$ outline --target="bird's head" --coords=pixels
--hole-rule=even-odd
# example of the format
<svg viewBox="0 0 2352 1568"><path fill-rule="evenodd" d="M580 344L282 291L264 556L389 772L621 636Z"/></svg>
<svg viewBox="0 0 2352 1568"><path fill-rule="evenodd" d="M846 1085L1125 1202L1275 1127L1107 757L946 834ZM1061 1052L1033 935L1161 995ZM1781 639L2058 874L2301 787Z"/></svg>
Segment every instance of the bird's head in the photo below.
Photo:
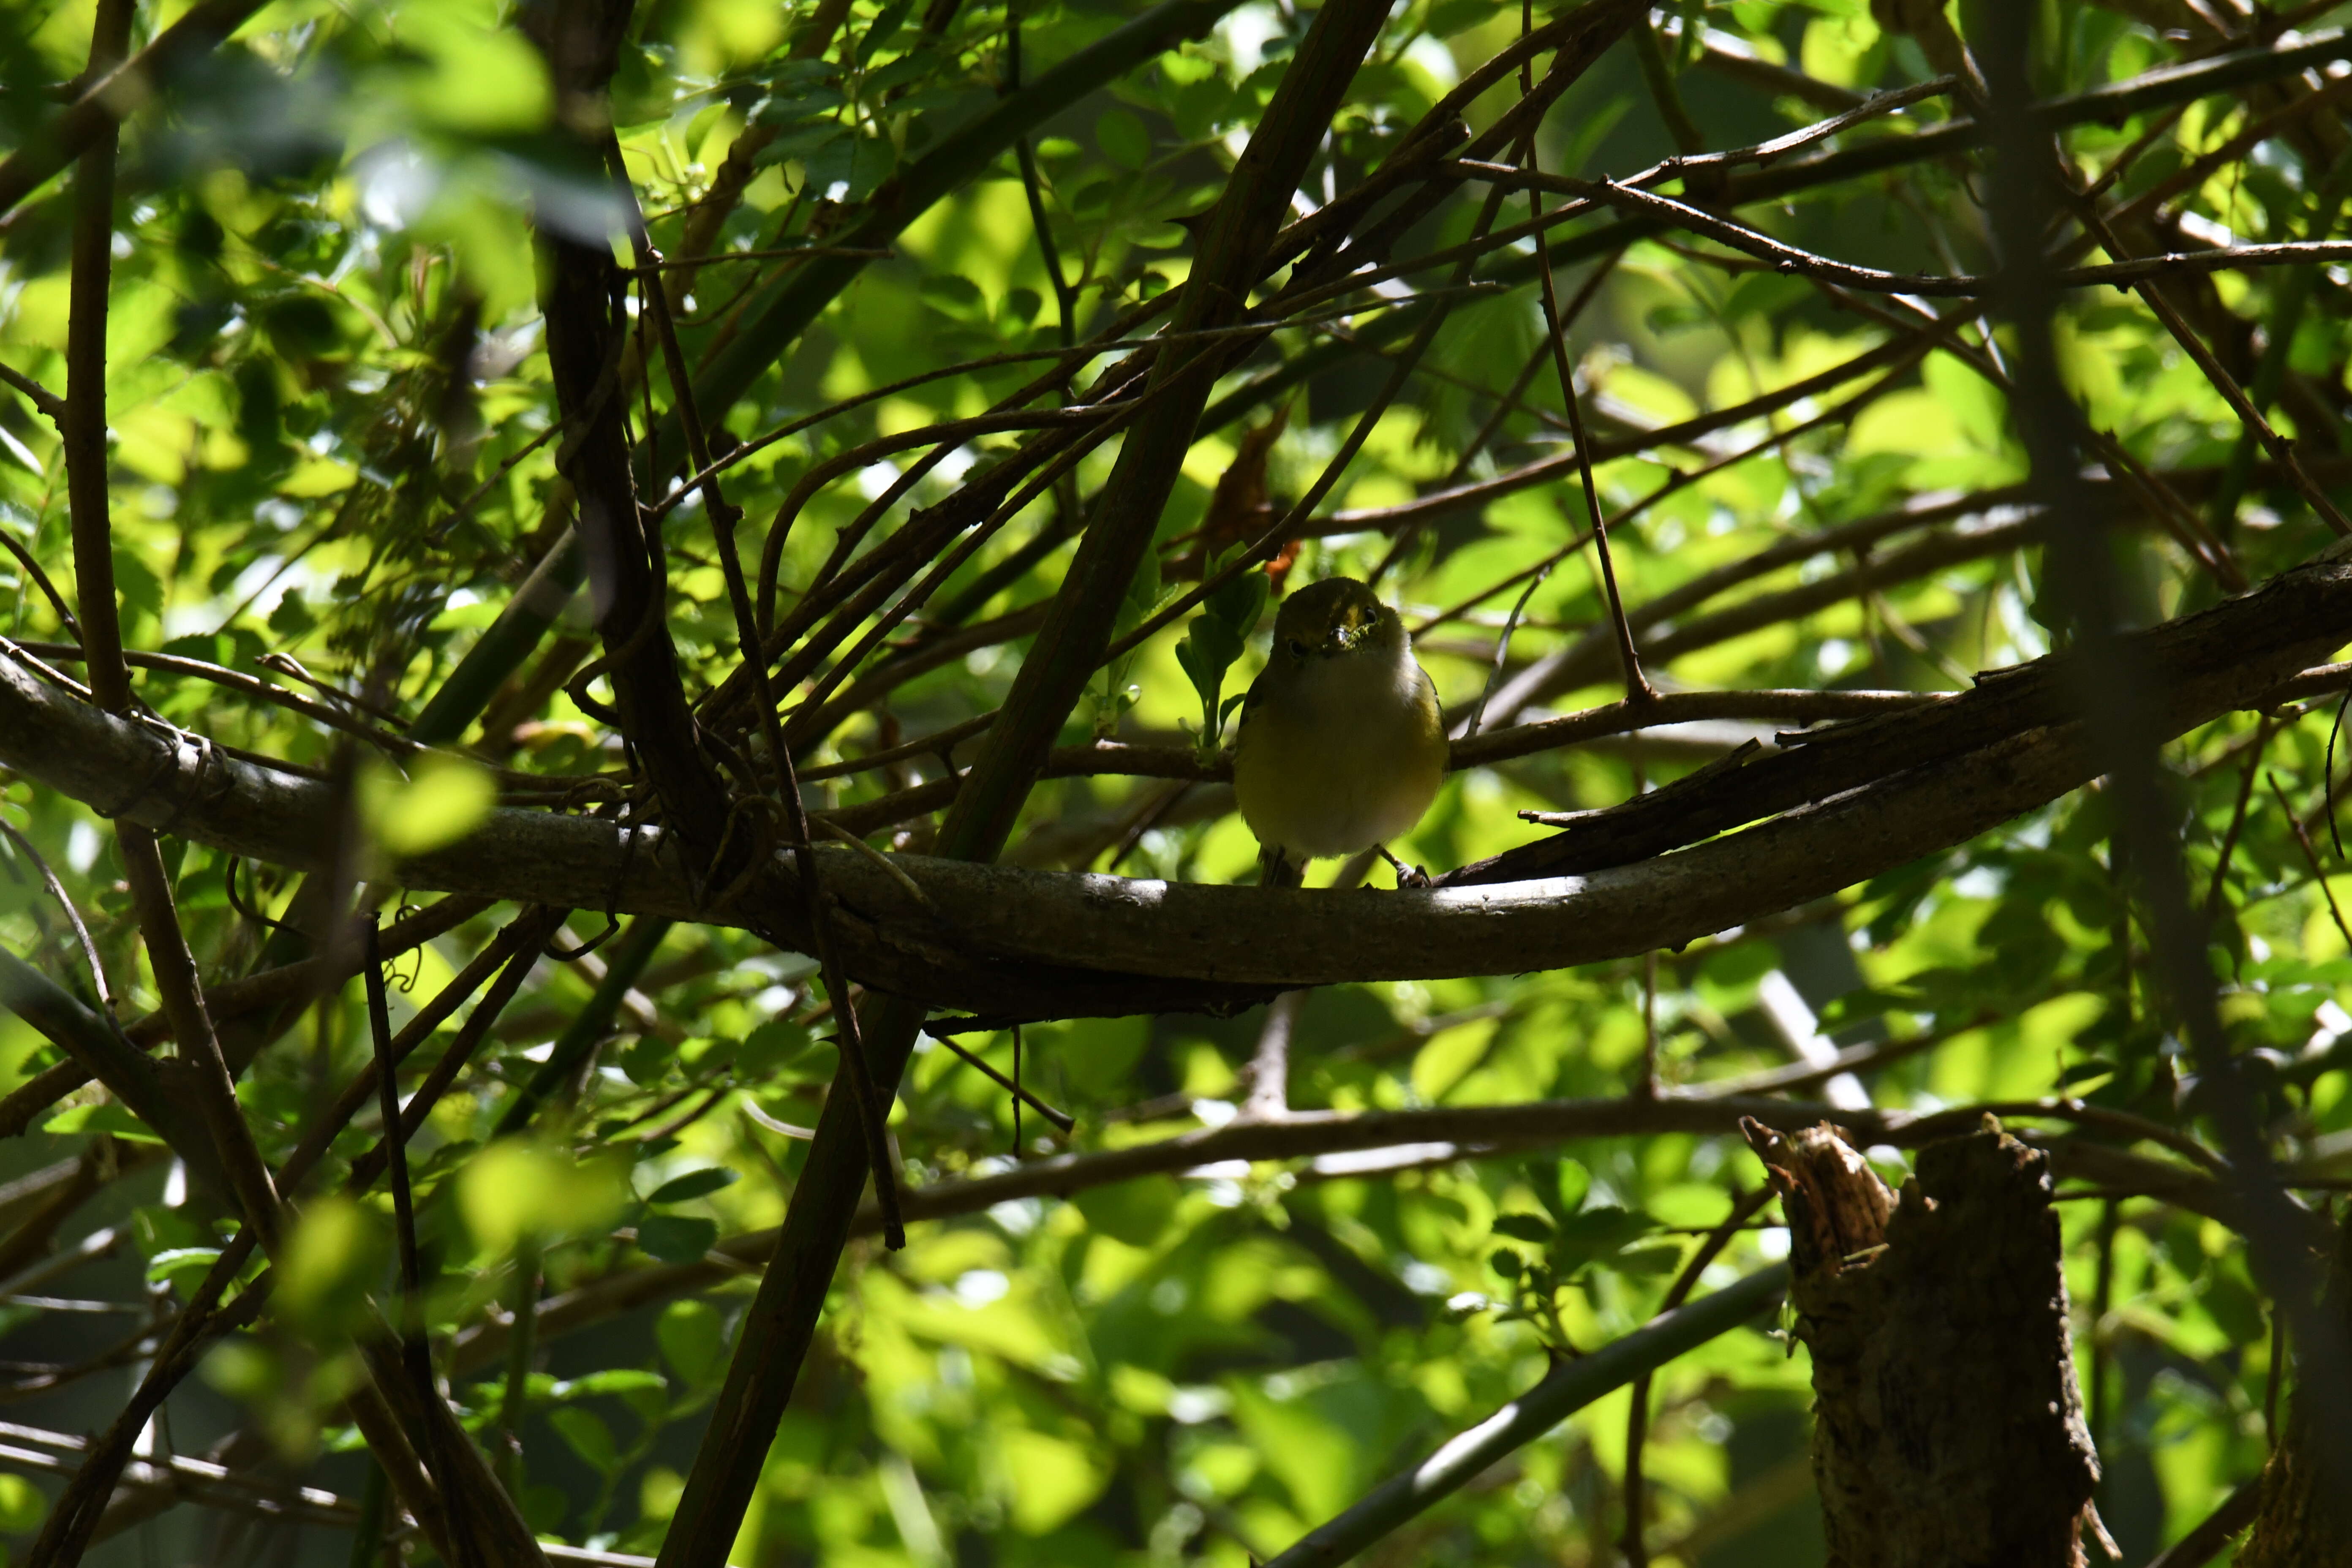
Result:
<svg viewBox="0 0 2352 1568"><path fill-rule="evenodd" d="M1367 584L1350 578L1336 577L1317 582L1290 595L1280 608L1276 621L1274 652L1277 658L1286 657L1299 662L1343 655L1387 642L1402 633L1402 624L1395 613L1382 605Z"/></svg>

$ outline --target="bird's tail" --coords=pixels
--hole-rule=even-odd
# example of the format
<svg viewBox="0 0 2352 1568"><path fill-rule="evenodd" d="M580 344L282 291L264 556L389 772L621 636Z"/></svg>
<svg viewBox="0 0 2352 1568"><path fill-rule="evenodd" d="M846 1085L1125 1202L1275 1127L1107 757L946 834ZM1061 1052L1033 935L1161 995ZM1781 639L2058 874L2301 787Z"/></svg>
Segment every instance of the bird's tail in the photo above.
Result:
<svg viewBox="0 0 2352 1568"><path fill-rule="evenodd" d="M1297 888L1302 886L1306 865L1304 859L1288 855L1279 848L1261 846L1260 860L1262 870L1261 886L1276 888Z"/></svg>

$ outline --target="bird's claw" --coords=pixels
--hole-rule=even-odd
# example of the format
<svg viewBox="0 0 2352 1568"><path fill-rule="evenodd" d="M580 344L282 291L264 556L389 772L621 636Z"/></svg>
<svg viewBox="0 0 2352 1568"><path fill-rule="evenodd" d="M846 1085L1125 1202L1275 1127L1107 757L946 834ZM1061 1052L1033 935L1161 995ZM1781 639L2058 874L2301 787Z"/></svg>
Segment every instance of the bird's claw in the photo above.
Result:
<svg viewBox="0 0 2352 1568"><path fill-rule="evenodd" d="M1396 886L1401 890L1410 889L1429 889L1433 884L1424 868L1418 866L1408 866L1383 847L1379 847L1379 853L1391 866L1396 877Z"/></svg>

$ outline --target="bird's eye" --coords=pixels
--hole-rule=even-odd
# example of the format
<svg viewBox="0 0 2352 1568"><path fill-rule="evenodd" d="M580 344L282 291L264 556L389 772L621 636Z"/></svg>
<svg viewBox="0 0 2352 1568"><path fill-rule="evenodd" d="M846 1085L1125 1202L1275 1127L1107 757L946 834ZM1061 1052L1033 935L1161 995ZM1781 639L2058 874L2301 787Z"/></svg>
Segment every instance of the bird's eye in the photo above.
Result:
<svg viewBox="0 0 2352 1568"><path fill-rule="evenodd" d="M1288 646L1294 657L1304 658L1311 651L1308 644L1302 639L1293 638L1288 640Z"/></svg>

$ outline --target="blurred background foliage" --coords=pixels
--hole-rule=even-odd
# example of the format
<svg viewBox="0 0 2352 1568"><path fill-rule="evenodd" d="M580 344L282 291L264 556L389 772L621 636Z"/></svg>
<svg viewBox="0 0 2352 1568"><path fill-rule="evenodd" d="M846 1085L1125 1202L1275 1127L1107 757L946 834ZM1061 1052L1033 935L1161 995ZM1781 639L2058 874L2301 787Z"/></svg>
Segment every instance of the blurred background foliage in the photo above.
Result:
<svg viewBox="0 0 2352 1568"><path fill-rule="evenodd" d="M120 180L108 361L117 580L140 692L165 718L311 770L355 731L382 740L418 715L559 539L566 518L538 307L533 223L600 230L611 191L559 133L540 57L495 0L280 0L131 122ZM734 1561L856 1565L1202 1563L1239 1565L1281 1548L1541 1374L1641 1324L1699 1237L1762 1174L1735 1136L1591 1138L1484 1156L1447 1143L1157 1173L918 1224L897 1255L855 1241ZM650 1554L673 1508L731 1343L761 1233L779 1222L835 1064L811 962L727 929L628 921L592 956L541 962L431 1117L415 1152L430 1320L451 1394L548 1539ZM1917 329L1902 306L1838 295L1677 237L1553 237L1596 437L1626 453L1594 475L1651 669L1669 688L1951 689L2049 649L2024 465L1976 329L1717 428L1653 442L1649 433L1815 377ZM1289 1046L1292 1110L1358 1110L1616 1096L1639 1086L1646 1048L1667 1090L1883 1045L1860 1075L1799 1096L1916 1109L2079 1095L2193 1131L2199 1091L2154 997L2095 793L1843 895L1649 961L1313 993ZM1184 278L1202 213L1228 174L1311 16L1245 0L1063 109L919 214L722 408L704 408L737 442L807 420L730 470L753 566L790 489L821 461L983 411L1058 348ZM706 363L742 330L739 307L1020 85L1133 20L1122 0L646 0L613 89L619 143L692 359ZM1574 471L1400 525L1385 510L1568 450L1524 245L1491 260L1377 422L1288 565L1289 583L1379 571L1446 700L1493 729L1616 693ZM0 1534L37 1531L71 1453L39 1439L103 1426L234 1224L94 1089L40 1108L0 1147L0 1212L20 1226L81 1184L0 1280ZM2351 894L2325 825L2330 703L2213 723L2168 750L2227 1007L2281 1155L2324 1187L2351 1154ZM91 1561L355 1563L351 1532L370 1469L340 1397L360 1374L349 1336L391 1285L389 1203L377 1191L304 1209L267 1316L222 1342L155 1423L143 1453L220 1458L232 1479L179 1500L153 1486ZM2105 1465L2101 1508L2141 1561L2259 1468L2274 1341L2242 1245L2218 1224L2143 1199L2062 1193L2080 1365ZM1544 167L1620 176L1691 149L1772 138L1937 72L1858 0L1678 2L1568 92L1538 143ZM1066 1138L926 1038L891 1121L908 1184L948 1184L1223 1124L1249 1094L1265 1013L1040 1026L1020 1043L1025 1083L1077 1119ZM2348 168L2332 77L2295 75L2072 128L2074 163L2165 248L2325 236ZM813 805L851 808L941 774L934 755L856 771L860 759L1000 703L1115 448L1101 447L977 554L863 669L873 679L815 742ZM1285 328L1228 381L1160 525L1134 621L1321 472L1443 268ZM1806 1359L1758 1326L1665 1369L1646 1444L1651 1559L1808 1565L1822 1559L1805 1458ZM2091 421L2150 468L2177 479L2250 581L2308 556L2326 538L2273 472L2228 478L2241 428L2141 301L2109 289L2067 300L2062 339ZM464 755L363 745L364 813L386 852L447 842L501 799L543 805L628 766L616 737L562 689L586 662L584 605L507 675ZM1628 1396L1621 1390L1385 1542L1370 1561L1600 1563L1622 1556ZM2340 467L2352 278L2277 268L2186 289L2218 351L2327 477ZM1247 879L1255 847L1218 784L1092 776L1045 783L1032 795L1010 859L1207 882ZM1407 860L1450 868L1525 840L1517 810L1605 806L1771 727L1679 725L1454 775ZM1742 214L1793 245L1893 269L1985 271L1973 154L1793 189ZM1462 76L1518 35L1520 9L1493 0L1401 0L1298 199L1302 210L1377 163ZM2282 34L2232 0L2043 6L2045 92L2074 93ZM126 1016L155 1005L112 840L87 807L18 780L4 814L90 921ZM69 178L40 190L0 226L0 361L62 389ZM369 1057L356 985L305 1014L246 1071L241 1101L273 1163ZM168 840L180 910L208 984L263 963L293 879ZM0 395L0 531L72 595L64 475L55 430L15 394ZM1100 682L1066 735L1178 744L1203 721L1179 622ZM0 121L19 143L84 68L89 0L0 7ZM690 692L732 669L734 625L698 498L669 523L669 622ZM864 457L817 490L781 551L786 601L921 447ZM0 941L95 1005L71 931L11 847ZM2217 578L2176 536L2130 532L2144 619L2211 603ZM487 910L394 960L394 1025L463 968L507 915ZM1018 436L954 440L886 517L883 539ZM5 634L36 647L71 640L17 560ZM1948 95L1860 123L1832 144L1915 137L1960 112ZM0 1020L0 1089L21 1089L58 1052L14 1017ZM1776 1208L1709 1268L1719 1284L1787 1250ZM506 1361L519 1289L544 1274L541 1326L524 1364ZM1482 187L1444 204L1404 254L1466 237ZM930 820L884 822L877 848L922 849ZM255 682L313 699L340 728L249 689ZM333 1146L346 1162L373 1145L373 1107ZM1517 100L1504 82L1467 108L1475 129ZM1263 622L1223 691L1241 690L1263 657ZM1013 1070L1009 1034L963 1042Z"/></svg>

